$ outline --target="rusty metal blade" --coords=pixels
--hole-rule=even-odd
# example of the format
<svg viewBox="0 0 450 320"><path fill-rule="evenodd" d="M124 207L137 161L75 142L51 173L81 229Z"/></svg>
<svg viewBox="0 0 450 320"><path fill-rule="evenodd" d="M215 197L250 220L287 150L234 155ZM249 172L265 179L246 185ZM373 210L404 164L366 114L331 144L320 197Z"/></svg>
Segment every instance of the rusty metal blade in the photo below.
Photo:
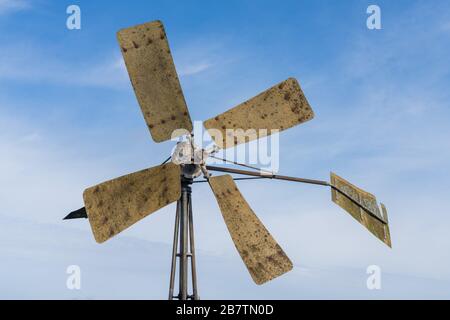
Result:
<svg viewBox="0 0 450 320"><path fill-rule="evenodd" d="M293 267L292 263L278 244L252 210L238 189L230 174L217 177L213 177L209 179L210 184L217 200L224 219L233 241L251 276L256 284L260 285L273 279L291 270Z"/></svg>
<svg viewBox="0 0 450 320"><path fill-rule="evenodd" d="M181 195L180 174L180 167L170 163L164 165L148 169L121 177L98 185L90 188L86 189L83 196L89 221L95 238L97 242L102 243L118 234L143 218L154 212L179 199Z"/></svg>
<svg viewBox="0 0 450 320"><path fill-rule="evenodd" d="M357 187L333 173L331 173L332 199L334 202L346 211L355 219L364 226L374 235L390 247L392 247L386 207L381 203L381 212L375 196Z"/></svg>
<svg viewBox="0 0 450 320"><path fill-rule="evenodd" d="M146 122L154 141L159 142L170 140L175 130L183 129L192 132L192 123L172 57L164 28L160 21L154 21L119 31L117 36L131 81ZM180 136L183 132L179 132L173 136Z"/></svg>
<svg viewBox="0 0 450 320"><path fill-rule="evenodd" d="M267 136L275 132L279 132L313 119L314 114L299 84L296 79L290 78L253 98L246 102L216 117L205 121L204 125L218 147L225 149L244 143Z"/></svg>

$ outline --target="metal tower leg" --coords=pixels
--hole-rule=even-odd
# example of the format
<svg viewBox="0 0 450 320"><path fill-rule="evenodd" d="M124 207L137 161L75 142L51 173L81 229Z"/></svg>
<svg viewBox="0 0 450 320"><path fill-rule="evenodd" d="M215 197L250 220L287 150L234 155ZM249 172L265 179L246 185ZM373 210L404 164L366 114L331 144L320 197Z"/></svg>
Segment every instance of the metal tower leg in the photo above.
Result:
<svg viewBox="0 0 450 320"><path fill-rule="evenodd" d="M176 270L176 262L178 247L179 230L180 222L181 201L179 199L177 203L175 222L174 233L173 246L172 257L171 272L170 281L169 296L169 300L173 300L174 296L173 294L174 292L174 286Z"/></svg>
<svg viewBox="0 0 450 320"><path fill-rule="evenodd" d="M189 227L190 241L191 265L192 279L193 295L191 298L194 300L199 300L197 285L196 263L195 247L194 236L193 217L192 208L192 199L193 198L189 197Z"/></svg>
<svg viewBox="0 0 450 320"><path fill-rule="evenodd" d="M182 208L181 212L180 227L180 265L179 273L180 277L179 286L179 292L180 300L187 300L188 280L187 274L188 272L188 266L187 262L188 256L188 210L189 212L188 203L188 192L187 188L191 188L183 183L182 188L181 204Z"/></svg>
<svg viewBox="0 0 450 320"><path fill-rule="evenodd" d="M172 261L169 294L169 300L177 299L182 300L186 300L190 299L198 301L196 269L194 233L192 212L191 189L192 179L188 179L182 178L182 194L180 199L177 203L177 209L175 221ZM188 294L188 270L189 266L188 261L189 257L191 260L192 286L193 292L192 296ZM174 296L174 289L177 266L177 256L179 259L179 294Z"/></svg>

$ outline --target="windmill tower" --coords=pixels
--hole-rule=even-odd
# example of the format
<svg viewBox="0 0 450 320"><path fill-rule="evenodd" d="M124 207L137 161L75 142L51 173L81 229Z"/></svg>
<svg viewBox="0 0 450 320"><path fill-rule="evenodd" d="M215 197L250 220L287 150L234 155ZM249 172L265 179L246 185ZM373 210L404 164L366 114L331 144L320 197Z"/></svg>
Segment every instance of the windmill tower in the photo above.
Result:
<svg viewBox="0 0 450 320"><path fill-rule="evenodd" d="M172 203L177 202L169 293L169 299L194 300L198 299L191 184L199 182L208 183L213 191L234 244L255 283L261 285L291 270L294 266L283 250L255 214L240 192L234 181L248 179L275 179L330 187L332 194L332 200L389 247L391 242L386 209L384 205L379 206L375 197L338 176L332 173L330 182L271 174L247 165L229 161L250 170L207 165L208 158L216 158L217 152L270 135L273 131L280 132L313 119L314 114L297 80L290 78L230 110L204 122L204 126L213 138L216 147L210 150L201 149L195 145L192 133L193 126L180 84L163 25L159 20L118 31L118 40L136 96L154 142L164 142L180 136L185 136L184 140L178 143L171 157L161 165L114 179L86 189L83 195L85 207L71 213L65 219L88 218L96 241L103 243L147 216ZM191 273L192 293L188 292L189 269ZM177 269L179 294L174 294ZM253 135L238 134L252 129ZM213 176L210 172L220 172L226 175Z"/></svg>

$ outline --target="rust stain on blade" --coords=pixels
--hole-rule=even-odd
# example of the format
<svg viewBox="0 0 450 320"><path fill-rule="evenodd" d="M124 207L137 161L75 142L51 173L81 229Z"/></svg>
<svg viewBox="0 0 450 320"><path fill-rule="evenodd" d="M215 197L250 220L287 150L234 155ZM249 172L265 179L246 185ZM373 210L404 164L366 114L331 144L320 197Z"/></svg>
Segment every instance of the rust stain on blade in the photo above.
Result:
<svg viewBox="0 0 450 320"><path fill-rule="evenodd" d="M392 246L389 227L387 223L384 223L367 212L368 210L381 219L387 222L387 212L383 204L382 206L383 214L381 213L375 196L359 188L333 173L331 173L331 185L337 189L332 188L332 201L334 202L346 211L356 220L370 231L374 235L391 248ZM366 208L364 209L348 198L349 197ZM341 192L337 191L336 189L340 190Z"/></svg>
<svg viewBox="0 0 450 320"><path fill-rule="evenodd" d="M170 163L131 174L103 183L85 190L83 196L90 224L95 238L97 242L102 243L118 234L143 218L173 202L178 200L181 196L180 173L180 167Z"/></svg>
<svg viewBox="0 0 450 320"><path fill-rule="evenodd" d="M287 129L310 120L314 118L314 113L296 79L290 78L253 98L246 102L216 117L205 121L204 125L216 143L219 147L225 149L270 135L273 130L280 132Z"/></svg>
<svg viewBox="0 0 450 320"><path fill-rule="evenodd" d="M192 123L173 60L164 28L159 20L118 31L117 36L131 81L146 122L153 138L157 142L170 140L174 131L180 129L192 132ZM180 131L177 135L184 134Z"/></svg>
<svg viewBox="0 0 450 320"><path fill-rule="evenodd" d="M209 181L218 203L224 219L233 241L251 276L256 284L260 285L290 271L293 267L292 263L278 244L252 210L238 189L230 174L217 177L212 177Z"/></svg>

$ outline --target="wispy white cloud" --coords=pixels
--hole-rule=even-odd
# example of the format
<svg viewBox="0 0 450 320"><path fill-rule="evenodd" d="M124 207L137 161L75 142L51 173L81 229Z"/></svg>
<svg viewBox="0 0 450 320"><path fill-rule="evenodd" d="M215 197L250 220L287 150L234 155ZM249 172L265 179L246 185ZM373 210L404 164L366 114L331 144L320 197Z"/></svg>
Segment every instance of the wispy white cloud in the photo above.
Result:
<svg viewBox="0 0 450 320"><path fill-rule="evenodd" d="M194 75L202 72L205 71L213 66L211 63L205 62L199 62L195 64L186 65L182 65L179 69L179 74L181 77L186 76Z"/></svg>
<svg viewBox="0 0 450 320"><path fill-rule="evenodd" d="M10 79L36 83L44 82L62 84L86 86L108 87L113 89L128 88L129 79L123 59L119 52L106 53L104 59L87 63L78 63L61 59L48 59L50 49L45 49L30 42L0 45L0 79ZM194 49L190 46L174 50L176 67L180 77L187 77L203 73L215 67L223 66L228 62L219 57L215 46L199 45Z"/></svg>
<svg viewBox="0 0 450 320"><path fill-rule="evenodd" d="M226 47L225 43L209 39L198 39L179 46L175 46L173 53L176 66L180 76L183 77L187 77L204 73L215 69L216 71L225 68L229 63L234 61L236 58L228 52L225 58L223 55L224 47Z"/></svg>
<svg viewBox="0 0 450 320"><path fill-rule="evenodd" d="M73 78L75 84L93 86L116 88L126 88L129 83L129 79L125 65L122 56L115 54L111 54L106 60L89 66L81 72L76 72Z"/></svg>
<svg viewBox="0 0 450 320"><path fill-rule="evenodd" d="M116 88L124 88L129 82L125 67L120 54L106 54L104 59L100 61L93 61L89 63L73 63L75 62L54 59L48 60L48 50L44 50L40 47L28 42L11 44L3 45L0 51L0 80L15 80L33 83L40 83L44 82L67 85L94 86Z"/></svg>
<svg viewBox="0 0 450 320"><path fill-rule="evenodd" d="M0 0L0 15L2 15L10 13L27 9L31 8L31 3L27 0Z"/></svg>

